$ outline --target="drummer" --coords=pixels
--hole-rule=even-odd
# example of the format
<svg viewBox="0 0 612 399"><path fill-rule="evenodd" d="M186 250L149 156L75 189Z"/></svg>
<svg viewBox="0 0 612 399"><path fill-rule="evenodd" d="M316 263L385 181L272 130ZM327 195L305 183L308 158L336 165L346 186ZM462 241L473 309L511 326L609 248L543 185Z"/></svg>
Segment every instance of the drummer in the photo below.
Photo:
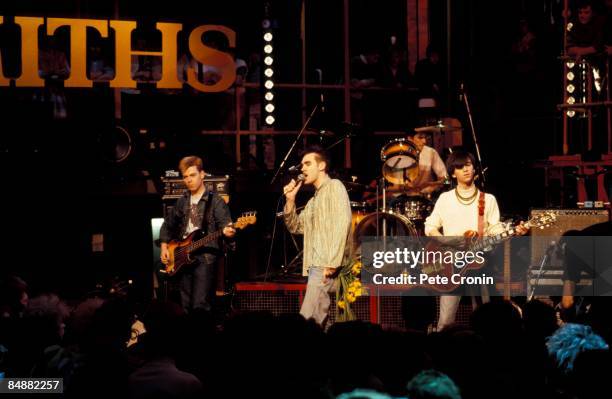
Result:
<svg viewBox="0 0 612 399"><path fill-rule="evenodd" d="M447 173L445 164L438 153L435 149L427 145L427 141L431 134L423 132L419 132L409 131L406 138L416 146L419 152L418 175L411 181L405 181L407 195L428 195L442 188L445 181L447 181Z"/></svg>
<svg viewBox="0 0 612 399"><path fill-rule="evenodd" d="M426 144L431 134L424 132L420 132L408 131L406 139L413 143L419 152L418 167L414 168L386 170L385 175L390 184L387 188L387 193L394 197L401 195L429 197L435 192L441 189L447 179L447 174L445 165L437 151ZM375 201L375 195L367 191L364 200L370 200ZM372 182L375 188L376 182Z"/></svg>

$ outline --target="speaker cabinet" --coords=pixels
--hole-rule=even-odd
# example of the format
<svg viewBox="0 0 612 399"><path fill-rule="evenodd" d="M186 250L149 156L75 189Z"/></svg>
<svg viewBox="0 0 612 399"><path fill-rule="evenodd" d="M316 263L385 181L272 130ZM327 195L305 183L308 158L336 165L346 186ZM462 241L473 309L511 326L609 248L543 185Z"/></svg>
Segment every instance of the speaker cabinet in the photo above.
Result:
<svg viewBox="0 0 612 399"><path fill-rule="evenodd" d="M550 226L542 229L533 229L531 233L531 265L538 265L541 261L546 251L553 242L558 242L561 236L570 230L582 230L595 224L609 222L609 211L606 209L533 209L530 214L532 218L547 212L553 212L556 217L556 222Z"/></svg>

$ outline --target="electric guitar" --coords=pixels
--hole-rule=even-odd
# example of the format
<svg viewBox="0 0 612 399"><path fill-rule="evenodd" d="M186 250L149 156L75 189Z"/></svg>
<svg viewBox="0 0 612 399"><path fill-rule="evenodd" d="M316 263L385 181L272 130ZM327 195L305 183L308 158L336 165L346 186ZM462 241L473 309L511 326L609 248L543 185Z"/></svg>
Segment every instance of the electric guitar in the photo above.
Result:
<svg viewBox="0 0 612 399"><path fill-rule="evenodd" d="M465 245L460 250L442 243L431 240L426 246L426 251L439 251L443 253L447 251L454 252L462 251L475 253L479 251L486 252L490 251L493 247L501 242L518 235L516 231L516 226L506 224L500 233L483 237L479 237L477 232L473 231L467 231L464 233ZM445 292L451 292L461 284L457 283L453 283L451 277L453 274L462 276L471 270L478 270L484 266L485 262L476 262L466 263L461 269L451 262L441 262L429 263L423 264L421 268L420 273L430 276L438 276L447 277L447 284L426 284L425 286L436 291ZM543 228L551 225L556 222L556 216L554 212L546 212L533 217L522 225L528 229L535 228Z"/></svg>
<svg viewBox="0 0 612 399"><path fill-rule="evenodd" d="M223 234L223 229L217 231L204 236L200 229L194 231L182 240L174 240L168 243L169 259L165 267L161 272L170 276L175 275L183 266L191 264L196 260L193 256L197 251L206 245L219 239ZM243 213L235 222L226 227L232 227L237 230L239 230L256 223L256 211Z"/></svg>

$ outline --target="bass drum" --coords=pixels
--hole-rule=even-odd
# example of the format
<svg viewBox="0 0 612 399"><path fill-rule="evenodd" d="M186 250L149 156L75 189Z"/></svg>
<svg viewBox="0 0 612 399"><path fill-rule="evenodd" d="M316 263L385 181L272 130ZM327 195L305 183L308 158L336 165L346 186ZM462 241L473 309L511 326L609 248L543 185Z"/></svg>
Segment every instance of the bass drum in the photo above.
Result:
<svg viewBox="0 0 612 399"><path fill-rule="evenodd" d="M353 242L355 250L360 254L360 248L364 237L382 237L384 231L387 238L406 237L420 237L418 230L412 221L403 215L389 212L374 212L365 216L359 223L354 230L353 235Z"/></svg>

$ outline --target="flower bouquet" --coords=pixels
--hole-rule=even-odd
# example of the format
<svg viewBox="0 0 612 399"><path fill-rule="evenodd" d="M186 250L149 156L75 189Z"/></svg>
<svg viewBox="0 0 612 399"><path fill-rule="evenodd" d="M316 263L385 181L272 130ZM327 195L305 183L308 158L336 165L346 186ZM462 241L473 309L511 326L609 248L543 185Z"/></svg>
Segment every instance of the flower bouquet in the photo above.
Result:
<svg viewBox="0 0 612 399"><path fill-rule="evenodd" d="M336 294L337 321L349 321L355 319L355 315L351 308L351 304L354 303L359 296L363 295L364 291L360 279L360 275L362 267L361 259L357 258L355 260L342 268L338 275L338 284Z"/></svg>

